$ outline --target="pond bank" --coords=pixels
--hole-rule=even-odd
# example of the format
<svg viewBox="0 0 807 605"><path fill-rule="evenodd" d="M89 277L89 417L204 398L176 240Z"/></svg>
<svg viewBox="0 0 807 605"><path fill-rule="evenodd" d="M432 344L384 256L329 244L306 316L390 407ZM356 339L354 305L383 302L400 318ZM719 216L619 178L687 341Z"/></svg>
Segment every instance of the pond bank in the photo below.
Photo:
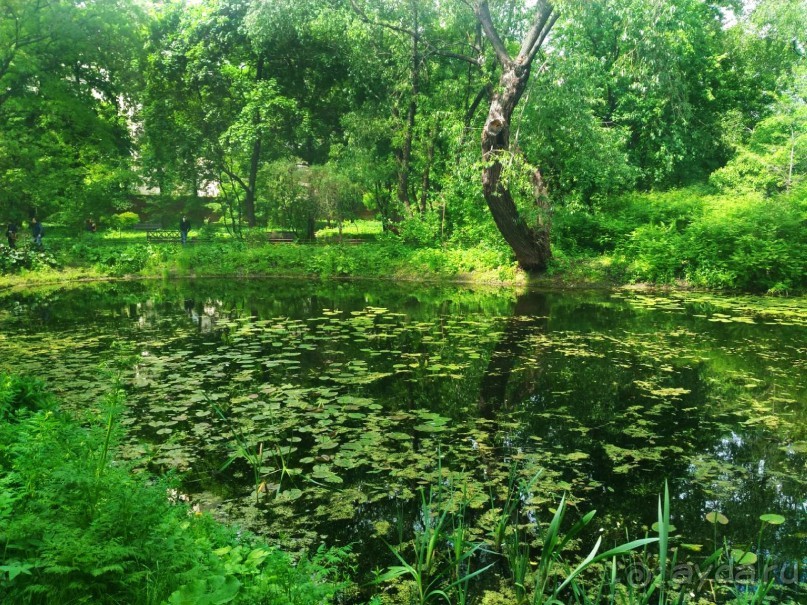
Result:
<svg viewBox="0 0 807 605"><path fill-rule="evenodd" d="M199 278L295 278L333 280L374 280L431 284L460 284L520 288L524 287L572 290L589 289L624 289L663 292L678 291L711 291L680 280L673 283L633 283L613 268L605 257L566 259L554 264L546 274L531 277L519 269L505 250L480 247L468 249L452 248L412 248L389 242L350 246L273 245L247 246L232 243L183 248L173 245L132 244L112 249L56 241L53 247L53 255L58 261L57 268L46 266L0 276L0 289L104 280Z"/></svg>

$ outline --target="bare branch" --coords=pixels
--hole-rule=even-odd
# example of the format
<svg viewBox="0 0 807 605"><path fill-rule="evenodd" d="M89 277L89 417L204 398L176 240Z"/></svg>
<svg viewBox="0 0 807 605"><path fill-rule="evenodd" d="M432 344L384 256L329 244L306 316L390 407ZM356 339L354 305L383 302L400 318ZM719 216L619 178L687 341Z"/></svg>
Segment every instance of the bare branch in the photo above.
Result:
<svg viewBox="0 0 807 605"><path fill-rule="evenodd" d="M531 63L544 42L549 33L560 16L556 11L551 17L548 23L545 24L540 36L530 51L528 58L528 62Z"/></svg>
<svg viewBox="0 0 807 605"><path fill-rule="evenodd" d="M512 60L507 51L492 22L487 0L480 0L475 3L474 10L477 17L484 31L486 36L492 45L497 58L502 66L508 66L512 64Z"/></svg>
<svg viewBox="0 0 807 605"><path fill-rule="evenodd" d="M523 40L518 55L523 61L528 58L537 41L541 36L544 26L553 10L552 6L544 0L539 0L539 8L535 20L531 28Z"/></svg>

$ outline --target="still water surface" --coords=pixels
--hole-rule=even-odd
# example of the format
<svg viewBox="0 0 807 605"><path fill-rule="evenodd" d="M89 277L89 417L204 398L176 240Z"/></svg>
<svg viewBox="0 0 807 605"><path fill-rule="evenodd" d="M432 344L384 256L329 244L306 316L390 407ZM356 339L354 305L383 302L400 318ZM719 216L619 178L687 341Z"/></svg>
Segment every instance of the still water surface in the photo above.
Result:
<svg viewBox="0 0 807 605"><path fill-rule="evenodd" d="M526 477L544 469L532 499L537 520L547 521L557 500L566 492L578 515L594 508L603 532L638 539L655 519L657 497L667 479L673 498L673 519L680 542L710 546L714 528L703 519L711 511L722 511L731 521L721 532L738 545L755 543L761 513L779 513L787 522L766 530L766 547L786 560L803 560L807 551L807 313L804 300L772 300L687 294L655 296L634 293L477 290L388 284L210 280L163 283L118 283L12 292L0 296L0 369L39 375L72 408L97 407L109 383L109 367L120 367L127 394L123 455L142 467L180 473L184 488L200 506L296 548L353 543L364 569L395 563L382 540L393 542L416 526L419 489L439 482L465 494L480 540L491 529L485 512L504 497L511 468Z"/></svg>

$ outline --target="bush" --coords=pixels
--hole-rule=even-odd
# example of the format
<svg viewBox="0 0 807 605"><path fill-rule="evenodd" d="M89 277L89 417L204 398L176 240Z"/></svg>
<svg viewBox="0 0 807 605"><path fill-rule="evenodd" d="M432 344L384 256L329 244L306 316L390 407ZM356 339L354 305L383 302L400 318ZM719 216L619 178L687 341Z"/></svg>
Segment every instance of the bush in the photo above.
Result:
<svg viewBox="0 0 807 605"><path fill-rule="evenodd" d="M113 214L109 219L109 226L118 229L124 229L132 227L140 222L140 217L134 212L129 211L117 214Z"/></svg>
<svg viewBox="0 0 807 605"><path fill-rule="evenodd" d="M81 264L89 263L95 266L100 272L110 275L119 276L141 272L151 260L159 258L161 254L159 249L147 244L134 244L114 247L96 244L76 243L69 248L68 255L72 261Z"/></svg>
<svg viewBox="0 0 807 605"><path fill-rule="evenodd" d="M440 241L440 217L438 213L434 212L430 212L423 215L416 214L404 220L398 225L399 231L399 235L402 241L408 244L420 246L430 246L439 245Z"/></svg>
<svg viewBox="0 0 807 605"><path fill-rule="evenodd" d="M184 504L170 502L170 485L164 480L133 475L125 465L110 460L110 437L114 445L114 417L116 394L110 396L102 418L89 416L78 421L51 408L38 383L0 375L0 402L14 402L4 408L9 416L0 426L0 541L5 549L0 572L0 600L5 603L126 603L132 605L170 603L289 603L303 605L329 602L341 585L333 572L346 553L323 550L293 566L288 556L251 535L221 525L206 515L192 514Z"/></svg>
<svg viewBox="0 0 807 605"><path fill-rule="evenodd" d="M792 196L763 199L758 193L742 196L705 196L689 212L668 224L651 224L638 227L616 247L616 254L627 263L630 279L664 283L681 278L700 286L758 291L802 289L806 287L807 245L803 235L807 226L807 197Z"/></svg>
<svg viewBox="0 0 807 605"><path fill-rule="evenodd" d="M59 264L55 258L48 252L32 247L9 248L7 245L0 244L0 274L7 274L18 273L23 270L37 270L49 268L58 268Z"/></svg>
<svg viewBox="0 0 807 605"><path fill-rule="evenodd" d="M12 422L23 410L29 412L53 409L54 401L50 394L46 392L43 383L39 380L11 375L0 374L0 422Z"/></svg>

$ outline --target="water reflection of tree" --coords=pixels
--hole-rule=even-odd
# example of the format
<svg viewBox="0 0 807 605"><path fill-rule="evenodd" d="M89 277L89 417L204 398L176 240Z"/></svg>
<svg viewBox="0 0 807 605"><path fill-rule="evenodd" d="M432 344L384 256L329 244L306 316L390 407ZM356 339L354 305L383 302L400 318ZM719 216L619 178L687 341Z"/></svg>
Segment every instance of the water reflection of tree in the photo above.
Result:
<svg viewBox="0 0 807 605"><path fill-rule="evenodd" d="M668 478L675 493L692 495L702 503L691 475L690 456L711 449L720 438L723 427L709 406L710 387L703 374L703 364L680 362L642 354L641 343L630 352L602 336L599 327L618 324L619 310L606 305L586 303L553 305L553 299L540 292L527 292L518 299L512 317L506 322L481 382L479 400L480 416L494 421L500 443L511 451L530 451L572 485L574 495L585 498L585 508L606 509L613 521L633 521L633 532L641 533L641 524L653 522L655 498ZM632 317L632 329L650 340L664 337L655 333L657 316ZM648 393L640 384L654 383L680 393L667 398Z"/></svg>
<svg viewBox="0 0 807 605"><path fill-rule="evenodd" d="M510 408L514 400L518 401L522 398L517 395L509 400L507 393L511 375L526 334L542 332L547 329L549 317L549 304L545 292L527 291L518 296L511 316L505 323L501 336L491 354L487 367L481 380L479 396L479 411L481 418L494 419L499 411Z"/></svg>

